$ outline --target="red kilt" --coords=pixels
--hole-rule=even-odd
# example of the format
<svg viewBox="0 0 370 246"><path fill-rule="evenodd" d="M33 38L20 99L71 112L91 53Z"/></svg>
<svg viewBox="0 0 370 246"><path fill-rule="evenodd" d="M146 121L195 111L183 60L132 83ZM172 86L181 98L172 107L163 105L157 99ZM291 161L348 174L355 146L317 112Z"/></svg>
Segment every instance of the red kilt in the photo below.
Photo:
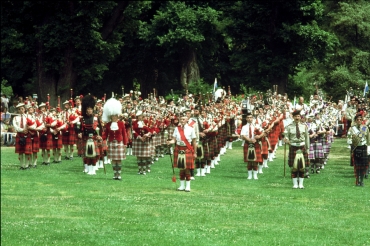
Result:
<svg viewBox="0 0 370 246"><path fill-rule="evenodd" d="M288 166L291 167L293 166L295 157L296 155L297 150L301 149L304 157L305 162L305 166L307 167L309 166L309 162L307 150L306 150L305 146L295 147L297 146L292 146L290 145L289 149L288 162Z"/></svg>
<svg viewBox="0 0 370 246"><path fill-rule="evenodd" d="M84 155L84 151L83 140L81 138L77 138L77 144L76 142L78 152L78 156L79 155L83 156Z"/></svg>
<svg viewBox="0 0 370 246"><path fill-rule="evenodd" d="M20 136L25 136L25 134L23 134L17 133L15 140L15 153L24 154L32 154L32 142L31 137L26 135L26 144L23 146L22 146L19 144Z"/></svg>
<svg viewBox="0 0 370 246"><path fill-rule="evenodd" d="M257 142L253 145L255 146L255 150L256 158L255 162L261 163L263 161L261 151L261 144L260 146L259 142ZM244 162L251 162L248 159L248 149L249 145L246 141L243 147L244 158Z"/></svg>
<svg viewBox="0 0 370 246"><path fill-rule="evenodd" d="M153 152L153 149L152 144L150 139L146 139L144 142L140 139L134 139L133 142L132 151L132 155L136 156L137 157L151 157Z"/></svg>
<svg viewBox="0 0 370 246"><path fill-rule="evenodd" d="M117 160L119 161L125 159L126 157L124 149L124 145L122 141L117 143L108 142L108 148L107 150L108 158L112 160Z"/></svg>
<svg viewBox="0 0 370 246"><path fill-rule="evenodd" d="M262 137L264 138L261 138L261 154L268 154L269 144L268 139L267 141L266 137Z"/></svg>
<svg viewBox="0 0 370 246"><path fill-rule="evenodd" d="M36 134L31 138L33 138L32 143L32 152L34 153L38 153L40 148L39 138L38 134Z"/></svg>
<svg viewBox="0 0 370 246"><path fill-rule="evenodd" d="M65 145L74 145L76 143L77 139L77 135L74 128L72 127L67 129L69 130L67 132L62 130L62 144Z"/></svg>
<svg viewBox="0 0 370 246"><path fill-rule="evenodd" d="M45 133L44 132L40 132L39 136L40 138L40 143L39 145L40 149L44 149L49 150L53 149L52 134L49 132L47 132L47 138L45 142L41 141L41 135Z"/></svg>
<svg viewBox="0 0 370 246"><path fill-rule="evenodd" d="M268 138L270 143L270 145L273 151L274 150L276 143L277 145L278 139L278 138L280 131L276 131L277 125L275 125L269 134Z"/></svg>
<svg viewBox="0 0 370 246"><path fill-rule="evenodd" d="M186 169L194 169L194 152L190 150L185 146L180 146L176 145L174 151L174 167L177 167L178 156L179 150L181 150L185 151L186 161L185 166L186 164Z"/></svg>
<svg viewBox="0 0 370 246"><path fill-rule="evenodd" d="M53 149L61 149L62 147L62 135L60 135L59 133L55 135L53 133L52 138ZM57 140L56 138L57 136Z"/></svg>

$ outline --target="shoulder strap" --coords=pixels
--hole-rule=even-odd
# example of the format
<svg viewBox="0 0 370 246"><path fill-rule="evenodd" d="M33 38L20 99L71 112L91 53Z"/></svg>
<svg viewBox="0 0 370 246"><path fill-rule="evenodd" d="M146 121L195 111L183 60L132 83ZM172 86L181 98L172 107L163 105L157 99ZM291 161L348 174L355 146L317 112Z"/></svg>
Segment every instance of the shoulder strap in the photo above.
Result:
<svg viewBox="0 0 370 246"><path fill-rule="evenodd" d="M178 130L182 141L185 143L188 148L189 149L193 151L193 148L190 144L186 138L184 134L184 131L181 126L178 126Z"/></svg>

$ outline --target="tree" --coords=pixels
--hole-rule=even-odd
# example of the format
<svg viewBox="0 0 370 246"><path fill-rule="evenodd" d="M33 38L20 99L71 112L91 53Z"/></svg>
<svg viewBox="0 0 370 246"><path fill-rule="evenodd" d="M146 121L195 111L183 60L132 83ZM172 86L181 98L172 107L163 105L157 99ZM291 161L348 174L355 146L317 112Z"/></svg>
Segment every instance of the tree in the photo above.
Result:
<svg viewBox="0 0 370 246"><path fill-rule="evenodd" d="M321 1L316 0L304 1L252 1L239 1L230 5L226 13L228 18L232 20L232 25L227 26L228 34L232 39L231 48L233 52L230 59L233 66L241 75L240 80L251 86L257 85L257 88L265 89L274 85L278 85L278 89L280 93L284 93L287 89L289 75L292 75L296 73L298 65L304 66L308 66L316 59L323 60L325 57L326 52L332 49L336 39L328 32L321 29L318 25L317 20L322 16L323 8Z"/></svg>
<svg viewBox="0 0 370 246"><path fill-rule="evenodd" d="M17 92L25 93L28 87L23 85L25 81L29 81L33 88L38 88L39 98L45 102L48 93L55 104L58 94L63 100L70 98L70 88L75 88L77 92L86 87L91 83L101 83L104 72L108 69L108 65L119 52L123 44L121 32L124 15L124 11L129 5L129 1L64 1L51 2L45 1L36 2L30 1L19 2L15 1L4 1L2 5L2 58L2 73Z"/></svg>
<svg viewBox="0 0 370 246"><path fill-rule="evenodd" d="M200 79L200 70L198 65L197 54L204 53L203 49L208 50L213 50L217 47L211 46L205 47L207 30L215 30L217 25L217 21L219 17L219 13L214 9L197 5L195 2L178 2L168 1L170 2L163 2L151 21L143 22L139 34L141 39L145 40L147 45L157 45L165 49L164 57L175 55L179 57L180 68L179 73L179 81L184 88L189 84Z"/></svg>

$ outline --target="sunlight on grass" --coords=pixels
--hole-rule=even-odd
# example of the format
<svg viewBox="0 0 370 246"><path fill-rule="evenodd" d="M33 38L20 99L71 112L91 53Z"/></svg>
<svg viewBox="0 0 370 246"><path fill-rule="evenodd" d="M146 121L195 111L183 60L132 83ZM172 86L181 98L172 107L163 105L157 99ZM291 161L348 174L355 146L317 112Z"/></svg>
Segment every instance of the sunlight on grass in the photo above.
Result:
<svg viewBox="0 0 370 246"><path fill-rule="evenodd" d="M172 171L168 156L162 158L152 166L152 173L143 176L137 175L135 158L130 156L123 163L122 182L112 180L113 174L111 165L106 165L107 175L100 169L95 177L83 174L80 157L58 165L44 166L24 171L19 170L14 148L1 148L1 207L2 245L181 245L359 245L370 245L367 214L370 202L369 189L370 185L366 181L363 188L354 186L353 168L349 166L349 151L344 140L340 139L333 146L331 156L322 174L313 174L310 179L305 180L305 190L293 190L288 168L284 179L283 147L277 151L277 157L257 180L248 180L240 142L235 144L221 159L221 163L205 177L198 177L191 183L191 193L176 191L179 181L177 175L177 184L171 181Z"/></svg>

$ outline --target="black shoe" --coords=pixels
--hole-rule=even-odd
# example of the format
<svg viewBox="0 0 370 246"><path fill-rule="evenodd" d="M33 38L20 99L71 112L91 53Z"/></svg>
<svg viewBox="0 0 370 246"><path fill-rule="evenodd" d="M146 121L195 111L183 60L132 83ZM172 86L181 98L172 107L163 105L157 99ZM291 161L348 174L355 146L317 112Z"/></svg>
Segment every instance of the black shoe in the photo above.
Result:
<svg viewBox="0 0 370 246"><path fill-rule="evenodd" d="M44 164L48 166L49 164L50 166L50 162L48 162Z"/></svg>
<svg viewBox="0 0 370 246"><path fill-rule="evenodd" d="M70 160L70 158L68 157L64 157L65 160Z"/></svg>

